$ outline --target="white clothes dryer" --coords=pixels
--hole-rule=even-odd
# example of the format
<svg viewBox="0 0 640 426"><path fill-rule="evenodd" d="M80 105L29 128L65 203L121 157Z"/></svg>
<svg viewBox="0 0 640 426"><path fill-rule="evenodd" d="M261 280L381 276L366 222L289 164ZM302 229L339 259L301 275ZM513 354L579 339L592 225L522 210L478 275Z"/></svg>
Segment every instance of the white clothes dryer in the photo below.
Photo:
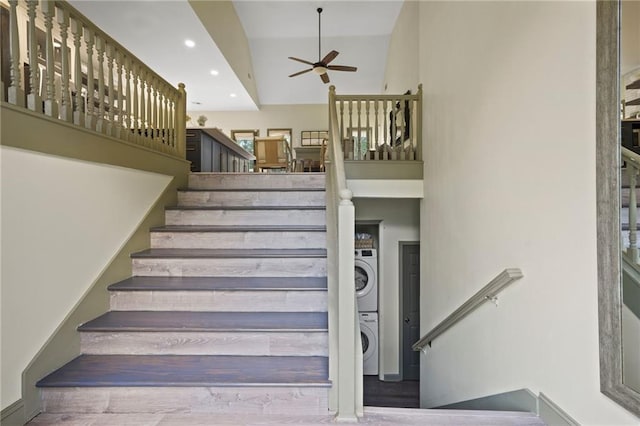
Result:
<svg viewBox="0 0 640 426"><path fill-rule="evenodd" d="M378 311L378 266L377 253L376 249L355 249L355 286L358 309L359 312L373 312Z"/></svg>
<svg viewBox="0 0 640 426"><path fill-rule="evenodd" d="M378 313L375 312L359 313L363 356L363 375L378 375L379 371L379 350L378 337L379 333L378 329Z"/></svg>

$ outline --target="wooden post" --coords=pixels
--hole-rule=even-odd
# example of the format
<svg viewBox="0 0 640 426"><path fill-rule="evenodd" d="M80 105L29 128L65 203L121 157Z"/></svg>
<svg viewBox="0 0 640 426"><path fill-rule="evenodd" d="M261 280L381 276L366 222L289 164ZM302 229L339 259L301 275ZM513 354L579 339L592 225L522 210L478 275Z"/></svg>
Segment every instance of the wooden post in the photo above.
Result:
<svg viewBox="0 0 640 426"><path fill-rule="evenodd" d="M179 95L175 112L176 122L176 144L178 156L181 158L186 158L186 109L187 95L184 83L179 83L178 87Z"/></svg>
<svg viewBox="0 0 640 426"><path fill-rule="evenodd" d="M74 77L75 99L75 103L73 113L73 124L84 127L85 125L85 113L83 110L83 103L82 92L83 86L82 79L81 56L81 39L83 32L83 26L81 22L75 18L72 18L70 23L73 36L74 52Z"/></svg>
<svg viewBox="0 0 640 426"><path fill-rule="evenodd" d="M54 57L53 34L52 35L53 19L55 15L55 3L50 0L41 0L41 9L44 16L46 35L46 93L44 107L45 115L56 118L58 118L58 104L55 95L55 73L54 66L55 62Z"/></svg>
<svg viewBox="0 0 640 426"><path fill-rule="evenodd" d="M29 71L29 92L27 95L27 108L38 113L42 113L43 109L42 100L39 93L40 77L40 71L38 61L36 26L36 10L37 2L29 1L27 4L27 14L29 19L28 26L28 31L29 45L28 49Z"/></svg>
<svg viewBox="0 0 640 426"><path fill-rule="evenodd" d="M23 107L24 105L24 92L22 89L22 85L20 82L21 69L20 54L20 36L18 30L18 0L9 0L10 11L9 22L9 55L11 59L10 72L11 79L9 83L9 92L8 97L9 103Z"/></svg>

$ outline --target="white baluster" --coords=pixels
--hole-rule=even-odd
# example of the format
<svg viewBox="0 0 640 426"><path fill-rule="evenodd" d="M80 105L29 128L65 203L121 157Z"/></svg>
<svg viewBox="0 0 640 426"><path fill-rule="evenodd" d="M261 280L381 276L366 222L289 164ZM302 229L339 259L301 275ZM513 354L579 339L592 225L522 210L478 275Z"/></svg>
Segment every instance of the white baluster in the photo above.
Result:
<svg viewBox="0 0 640 426"><path fill-rule="evenodd" d="M388 122L387 105L387 101L383 99L382 103L383 107L383 130L384 138L383 145L387 145L387 141L391 140L392 136L387 137L387 128L388 130L391 122ZM387 151L386 146L384 146L381 155L381 160L387 160Z"/></svg>
<svg viewBox="0 0 640 426"><path fill-rule="evenodd" d="M155 140L158 138L158 83L155 77L151 79L152 84L151 89L152 90L151 97L151 127L152 125L151 138Z"/></svg>
<svg viewBox="0 0 640 426"><path fill-rule="evenodd" d="M61 70L62 74L61 79L61 103L60 118L65 121L70 122L72 121L72 107L70 85L70 78L68 43L69 13L64 9L58 9L57 13L57 17L60 30L61 42Z"/></svg>
<svg viewBox="0 0 640 426"><path fill-rule="evenodd" d="M118 107L116 89L114 83L114 73L113 73L115 54L113 44L109 43L106 46L106 50L108 77L106 84L107 84L108 109L107 113L108 115L108 119L106 127L106 133L111 136L115 135L116 124L114 121L115 116L114 111L117 106Z"/></svg>
<svg viewBox="0 0 640 426"><path fill-rule="evenodd" d="M375 137L374 136L375 145L374 143L375 150L374 155L374 159L377 160L379 159L379 146L380 148L379 139L379 116L378 118L379 110L379 102L378 100L374 100L374 121L375 127L374 131Z"/></svg>
<svg viewBox="0 0 640 426"><path fill-rule="evenodd" d="M142 90L140 84L139 76L138 71L138 67L134 61L133 66L133 104L132 115L133 141L139 141L140 133L140 93Z"/></svg>
<svg viewBox="0 0 640 426"><path fill-rule="evenodd" d="M116 72L117 74L117 98L116 105L117 121L113 123L114 127L114 131L113 135L117 138L122 138L123 134L124 118L124 99L123 74L123 54L118 50L115 57L117 68Z"/></svg>
<svg viewBox="0 0 640 426"><path fill-rule="evenodd" d="M124 56L125 80L126 80L125 95L125 104L124 111L120 112L124 115L124 131L122 137L125 140L132 140L132 129L134 125L134 111L131 84L132 74L131 76L132 65L129 56Z"/></svg>
<svg viewBox="0 0 640 426"><path fill-rule="evenodd" d="M94 47L94 36L93 32L90 28L84 27L84 37L86 45L87 57L87 81L86 108L85 127L91 129L95 129L95 93L94 70L94 59L93 55Z"/></svg>
<svg viewBox="0 0 640 426"><path fill-rule="evenodd" d="M345 152L348 148L347 157L348 160L353 160L353 151L354 153L353 141L353 100L348 101L348 106L349 122L347 138L348 142L347 146L345 146Z"/></svg>
<svg viewBox="0 0 640 426"><path fill-rule="evenodd" d="M105 96L104 65L105 41L103 37L97 35L96 40L96 46L98 65L98 116L96 124L96 131L103 133L106 133L105 112Z"/></svg>
<svg viewBox="0 0 640 426"><path fill-rule="evenodd" d="M626 253L637 263L639 258L638 254L637 233L637 199L636 194L638 169L628 160L629 184L629 247Z"/></svg>
<svg viewBox="0 0 640 426"><path fill-rule="evenodd" d="M168 93L170 93L170 87L166 89L165 87L166 91L163 97L164 101L163 116L163 137L164 143L169 147L173 147L169 138L169 106L170 102L169 100Z"/></svg>
<svg viewBox="0 0 640 426"><path fill-rule="evenodd" d="M407 110L405 102L407 101L403 97L400 102L400 106L399 110L400 112L399 116L402 120L400 124L400 144L397 148L400 150L399 157L400 160L405 160L405 154L404 143L405 139L406 121L406 116Z"/></svg>
<svg viewBox="0 0 640 426"><path fill-rule="evenodd" d="M145 70L146 94L146 130L145 135L148 141L148 146L152 146L153 133L152 110L153 107L152 102L152 84L151 73L147 70Z"/></svg>
<svg viewBox="0 0 640 426"><path fill-rule="evenodd" d="M28 49L29 63L29 90L27 96L27 105L28 109L39 113L43 112L42 100L39 93L40 77L40 73L38 61L38 56L36 36L36 10L37 2L33 1L27 1L27 14L29 19L28 26L28 31L29 45Z"/></svg>
<svg viewBox="0 0 640 426"><path fill-rule="evenodd" d="M354 142L355 146L355 157L354 159L358 160L362 160L361 143L361 107L362 103L361 101L357 101L357 124L358 128L357 133L357 140Z"/></svg>
<svg viewBox="0 0 640 426"><path fill-rule="evenodd" d="M55 87L54 83L55 79L54 62L54 51L52 30L53 26L53 19L55 15L55 5L53 1L49 0L41 0L41 9L44 16L46 35L46 90L44 106L44 111L47 116L58 118L58 104L55 98Z"/></svg>
<svg viewBox="0 0 640 426"><path fill-rule="evenodd" d="M414 127L416 131L415 135L416 145L416 160L422 160L422 110L422 98L423 100L422 84L419 84L415 112L416 110L415 116Z"/></svg>
<svg viewBox="0 0 640 426"><path fill-rule="evenodd" d="M17 0L9 0L10 6L10 31L9 35L10 39L10 81L8 91L8 102L12 104L24 107L24 92L21 85L21 68L20 51L19 34L17 16Z"/></svg>
<svg viewBox="0 0 640 426"><path fill-rule="evenodd" d="M70 22L71 31L73 36L74 54L74 80L75 100L73 108L73 124L84 127L85 124L83 108L82 87L83 87L82 78L81 51L81 39L83 30L82 23L75 18L72 18Z"/></svg>
<svg viewBox="0 0 640 426"><path fill-rule="evenodd" d="M370 124L370 102L368 99L365 104L366 122L366 128L365 132L366 136L366 146L364 156L364 160L369 160L370 154L371 140L372 134Z"/></svg>

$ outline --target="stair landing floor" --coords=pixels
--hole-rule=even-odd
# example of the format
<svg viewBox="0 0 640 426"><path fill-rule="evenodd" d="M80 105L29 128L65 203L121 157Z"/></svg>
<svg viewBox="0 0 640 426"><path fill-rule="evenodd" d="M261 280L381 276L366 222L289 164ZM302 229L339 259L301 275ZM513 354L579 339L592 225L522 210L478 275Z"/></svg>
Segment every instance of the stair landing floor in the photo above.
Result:
<svg viewBox="0 0 640 426"><path fill-rule="evenodd" d="M102 426L120 425L125 426L187 426L234 425L240 426L275 425L295 425L318 426L336 423L333 416L283 416L264 415L256 416L244 415L178 414L157 413L159 414L102 414L98 415L86 414L41 414L27 424L32 425ZM534 414L519 412L412 409L373 407L365 407L364 417L360 418L358 423L371 425L444 426L504 426L508 425L529 426L545 426L544 422Z"/></svg>

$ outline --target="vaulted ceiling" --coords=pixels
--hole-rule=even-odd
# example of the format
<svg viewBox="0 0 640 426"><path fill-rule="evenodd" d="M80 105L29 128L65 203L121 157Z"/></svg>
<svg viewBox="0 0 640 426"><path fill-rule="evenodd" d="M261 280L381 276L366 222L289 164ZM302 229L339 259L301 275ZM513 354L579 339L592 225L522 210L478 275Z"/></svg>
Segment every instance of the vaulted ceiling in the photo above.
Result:
<svg viewBox="0 0 640 426"><path fill-rule="evenodd" d="M188 111L255 110L261 105L282 104L314 104L326 102L329 84L323 84L318 75L311 72L292 78L287 76L310 67L287 58L293 56L313 62L318 61L318 7L322 7L322 56L332 50L341 52L331 64L357 66L358 72L329 71L330 79L340 93L381 93L390 36L402 4L402 0L322 1L304 1L237 0L230 2L212 2L208 0L135 0L131 1L105 0L70 0L71 4L170 83L185 82L188 95ZM196 44L193 48L186 47L184 43L188 38ZM247 56L242 65L242 54Z"/></svg>

